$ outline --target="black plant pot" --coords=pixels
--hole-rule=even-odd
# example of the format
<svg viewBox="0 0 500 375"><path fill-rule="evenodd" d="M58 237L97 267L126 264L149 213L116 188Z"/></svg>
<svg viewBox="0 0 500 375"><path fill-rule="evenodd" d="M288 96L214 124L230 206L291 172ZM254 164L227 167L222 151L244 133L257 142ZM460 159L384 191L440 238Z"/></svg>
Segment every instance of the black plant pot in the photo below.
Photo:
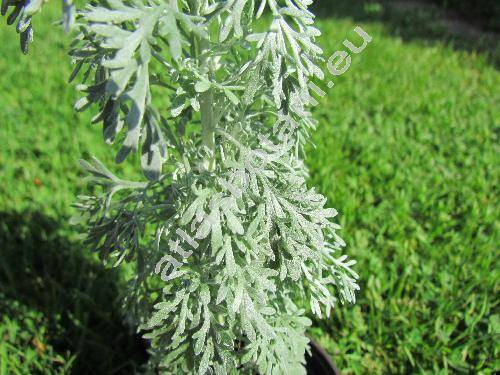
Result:
<svg viewBox="0 0 500 375"><path fill-rule="evenodd" d="M306 353L306 367L308 375L341 375L340 371L336 367L328 355L323 348L319 346L316 342L311 339L310 342L311 355Z"/></svg>

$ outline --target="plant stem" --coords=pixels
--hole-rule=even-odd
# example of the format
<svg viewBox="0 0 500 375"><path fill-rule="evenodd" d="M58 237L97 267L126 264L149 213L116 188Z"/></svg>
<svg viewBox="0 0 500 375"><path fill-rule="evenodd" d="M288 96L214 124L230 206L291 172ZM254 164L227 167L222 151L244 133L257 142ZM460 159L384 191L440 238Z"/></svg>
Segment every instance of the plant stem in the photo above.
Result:
<svg viewBox="0 0 500 375"><path fill-rule="evenodd" d="M213 94L212 89L210 89L200 95L200 108L202 128L202 137L203 143L208 149L213 159L215 152L215 143L214 139L215 125L215 121L213 109Z"/></svg>
<svg viewBox="0 0 500 375"><path fill-rule="evenodd" d="M209 156L205 163L208 170L212 171L215 166L215 142L214 135L216 124L213 107L214 107L214 103L213 88L211 88L200 94L200 111L202 127L202 142L209 152ZM209 77L210 73L210 59L207 55L201 58L201 72ZM207 47L207 42L199 37L198 42L197 53L202 54Z"/></svg>

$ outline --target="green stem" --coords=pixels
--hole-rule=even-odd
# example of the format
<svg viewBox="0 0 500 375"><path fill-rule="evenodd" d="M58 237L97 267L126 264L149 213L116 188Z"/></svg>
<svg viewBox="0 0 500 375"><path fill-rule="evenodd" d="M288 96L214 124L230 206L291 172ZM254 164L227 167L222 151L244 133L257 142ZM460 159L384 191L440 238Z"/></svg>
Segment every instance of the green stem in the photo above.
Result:
<svg viewBox="0 0 500 375"><path fill-rule="evenodd" d="M200 94L200 110L202 129L202 142L209 152L209 156L205 161L206 166L209 171L212 171L215 166L215 138L214 136L216 124L214 113L214 97L213 90L212 88ZM210 76L210 57L204 56L201 60L201 73ZM205 52L207 41L197 37L197 46L198 44L197 53L200 55Z"/></svg>
<svg viewBox="0 0 500 375"><path fill-rule="evenodd" d="M202 128L202 136L203 144L207 147L211 154L214 154L215 150L214 131L215 133L215 119L213 109L214 102L213 101L213 94L212 89L210 89L200 95L200 108Z"/></svg>

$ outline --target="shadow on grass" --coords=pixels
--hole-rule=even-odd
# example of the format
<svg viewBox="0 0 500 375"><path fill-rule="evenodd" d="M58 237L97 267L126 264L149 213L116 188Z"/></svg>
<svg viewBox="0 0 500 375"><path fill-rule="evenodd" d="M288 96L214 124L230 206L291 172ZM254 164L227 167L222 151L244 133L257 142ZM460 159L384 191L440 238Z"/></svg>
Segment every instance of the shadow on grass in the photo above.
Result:
<svg viewBox="0 0 500 375"><path fill-rule="evenodd" d="M474 26L451 12L422 0L418 1L358 0L319 0L314 3L313 10L318 17L323 18L333 17L351 19L356 22L381 22L388 33L397 36L406 41L442 42L451 46L456 50L464 50L470 52L480 52L486 55L489 63L497 69L500 69L500 56L499 33L483 30L477 22Z"/></svg>
<svg viewBox="0 0 500 375"><path fill-rule="evenodd" d="M124 324L120 312L120 304L117 298L119 282L117 273L112 270L105 269L97 263L83 256L84 250L61 235L61 231L57 223L40 213L20 213L0 212L0 294L42 313L48 327L47 341L58 353L70 352L77 355L72 367L72 373L83 374L121 374L134 373L147 358L145 348L140 338L134 334L132 329ZM10 304L0 302L0 316L7 313L11 319L22 319Z"/></svg>

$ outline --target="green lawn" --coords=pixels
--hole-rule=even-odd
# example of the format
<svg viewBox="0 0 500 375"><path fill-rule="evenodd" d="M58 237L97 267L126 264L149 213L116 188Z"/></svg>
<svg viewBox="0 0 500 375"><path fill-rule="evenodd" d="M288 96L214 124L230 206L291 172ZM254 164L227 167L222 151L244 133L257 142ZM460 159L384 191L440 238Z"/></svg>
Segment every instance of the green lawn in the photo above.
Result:
<svg viewBox="0 0 500 375"><path fill-rule="evenodd" d="M317 146L309 152L310 179L339 211L348 253L358 260L361 289L356 306L341 306L330 320L318 321L312 331L346 374L407 373L492 373L499 370L499 266L496 254L500 241L497 204L499 179L500 75L495 66L495 55L471 52L470 45L461 41L453 46L439 39L439 28L428 34L421 22L426 13L389 19L369 16L381 10L375 6L350 11L341 0L337 18L323 14L319 21L326 57L336 51L347 36L354 42L353 28L360 24L374 39L364 52L353 57L350 69L342 76L334 79L335 85L313 110L320 123L313 139ZM35 40L28 58L21 55L14 28L0 25L0 226L0 374L36 372L63 373L67 367L81 373L131 373L144 359L144 350L136 336L119 320L119 306L115 299L123 282L117 270L103 270L89 254L66 219L72 214L70 205L85 188L76 161L93 154L110 165L116 150L103 144L100 130L89 125L91 114L75 114L72 109L76 91L65 81L71 70L65 52L69 41L51 22L57 18L59 6L53 3L35 18ZM137 157L115 169L131 175L138 166Z"/></svg>

